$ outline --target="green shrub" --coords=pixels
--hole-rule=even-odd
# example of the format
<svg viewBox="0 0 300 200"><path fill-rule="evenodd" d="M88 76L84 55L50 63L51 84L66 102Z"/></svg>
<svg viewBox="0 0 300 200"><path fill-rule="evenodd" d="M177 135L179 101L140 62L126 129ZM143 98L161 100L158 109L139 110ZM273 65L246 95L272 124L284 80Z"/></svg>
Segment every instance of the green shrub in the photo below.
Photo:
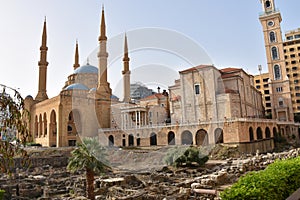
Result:
<svg viewBox="0 0 300 200"><path fill-rule="evenodd" d="M251 172L244 176L240 178L238 182L233 185L232 187L227 189L221 193L222 200L245 199L249 199L280 200L285 199L291 195L295 191L300 187L300 157L281 161L277 161L267 167L265 170L257 172Z"/></svg>
<svg viewBox="0 0 300 200"><path fill-rule="evenodd" d="M170 148L168 152L164 159L167 165L172 165L176 167L184 166L182 165L184 164L187 166L191 166L193 162L194 163L198 163L200 166L205 164L207 161L209 156L201 155L199 149L195 147L191 147L177 146L178 147Z"/></svg>
<svg viewBox="0 0 300 200"><path fill-rule="evenodd" d="M1 190L0 188L0 200L3 200L4 198L5 190Z"/></svg>

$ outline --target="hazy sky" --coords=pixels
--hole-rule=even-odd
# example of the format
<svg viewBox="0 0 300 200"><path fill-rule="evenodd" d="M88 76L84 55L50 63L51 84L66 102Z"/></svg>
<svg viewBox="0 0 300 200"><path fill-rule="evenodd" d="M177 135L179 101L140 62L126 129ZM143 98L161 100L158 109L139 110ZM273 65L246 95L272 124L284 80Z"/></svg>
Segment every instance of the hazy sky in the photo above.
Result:
<svg viewBox="0 0 300 200"><path fill-rule="evenodd" d="M144 30L149 27L154 27L174 32L187 38L196 43L206 51L214 65L219 68L230 67L241 67L252 74L257 74L257 65L261 64L266 72L266 62L262 30L258 18L262 8L259 0L218 0L214 1L206 0L153 0L149 1L143 0L104 0L100 1L90 0L0 0L0 83L19 89L24 97L29 94L35 97L37 93L38 83L38 63L39 59L43 21L47 15L48 53L48 71L47 88L49 97L57 95L73 70L75 40L79 41L80 64L83 65L86 59L94 51L98 44L101 7L104 3L108 38L119 38L121 51L123 47L122 35L127 30L130 49L133 45L135 38L130 33L134 30ZM149 79L148 84L153 76L154 85L161 77L147 71L154 64L153 70L168 69L166 73L171 75L165 79L171 79L180 70L191 67L188 62L183 62L180 56L171 55L167 52L163 52L144 49L144 51L131 52L131 68L138 68L137 72L143 71ZM282 27L283 32L300 27L300 0L276 0L276 7L280 9L283 18ZM121 77L122 63L120 59L111 64L117 72L109 73L109 78L113 89ZM150 33L141 39L155 41L158 36ZM133 77L140 77L142 82L144 77L132 73ZM166 60L159 62L160 58ZM184 48L180 44L178 48ZM92 61L92 65L98 65ZM157 66L166 66L161 68Z"/></svg>

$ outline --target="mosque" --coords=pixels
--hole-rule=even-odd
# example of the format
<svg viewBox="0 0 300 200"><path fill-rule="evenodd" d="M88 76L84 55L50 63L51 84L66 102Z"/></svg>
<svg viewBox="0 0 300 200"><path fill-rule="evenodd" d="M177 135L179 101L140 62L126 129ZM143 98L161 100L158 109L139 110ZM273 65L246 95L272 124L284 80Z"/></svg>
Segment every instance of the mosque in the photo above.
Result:
<svg viewBox="0 0 300 200"><path fill-rule="evenodd" d="M73 146L80 141L80 137L87 136L91 137L98 136L100 143L105 146L151 146L182 145L195 145L199 146L220 143L236 145L244 152L253 153L259 150L263 152L272 151L274 147L274 137L279 134L292 135L298 136L298 128L289 119L279 122L275 119L266 119L264 115L264 108L261 94L254 86L254 77L240 68L232 68L218 69L212 65L199 65L179 72L180 78L174 81L174 85L169 86L168 91L164 90L142 99L138 102L132 102L130 95L130 62L127 38L125 34L124 42L123 71L123 91L124 95L121 101L113 97L107 77L107 61L108 57L106 29L104 8L102 11L100 29L98 57L98 67L88 64L80 66L79 61L78 45L76 42L74 69L73 73L69 75L60 93L56 97L48 98L46 89L47 77L47 41L46 20L44 24L40 51L38 92L35 98L28 95L25 99L25 108L31 112L31 119L29 127L30 133L35 143L39 143L44 146L55 147Z"/></svg>

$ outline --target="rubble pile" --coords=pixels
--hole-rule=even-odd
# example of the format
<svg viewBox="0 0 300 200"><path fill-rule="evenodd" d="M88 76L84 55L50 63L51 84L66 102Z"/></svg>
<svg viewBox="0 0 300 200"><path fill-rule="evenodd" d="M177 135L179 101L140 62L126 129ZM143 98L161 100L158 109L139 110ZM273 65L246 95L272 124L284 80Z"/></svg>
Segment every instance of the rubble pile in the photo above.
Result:
<svg viewBox="0 0 300 200"><path fill-rule="evenodd" d="M113 172L97 177L95 181L95 187L96 199L123 200L151 200L162 199L166 200L181 199L219 199L218 195L219 191L230 185L238 180L238 178L250 171L256 171L265 169L271 163L278 159L284 159L296 157L300 154L300 149L294 149L280 153L272 153L225 160L209 160L204 167L182 168L177 169L172 167L163 166L156 170L152 169L139 171L124 171L115 168ZM42 200L53 199L63 199L67 200L76 199L85 199L85 172L70 173L66 171L66 163L62 162L62 166L58 167L56 162L55 166L48 165L42 166L38 165L27 170L18 170L10 177L1 174L0 181L1 188L5 190L7 199L38 199ZM138 155L133 156L136 160L143 156L139 151ZM128 160L132 165L132 161Z"/></svg>

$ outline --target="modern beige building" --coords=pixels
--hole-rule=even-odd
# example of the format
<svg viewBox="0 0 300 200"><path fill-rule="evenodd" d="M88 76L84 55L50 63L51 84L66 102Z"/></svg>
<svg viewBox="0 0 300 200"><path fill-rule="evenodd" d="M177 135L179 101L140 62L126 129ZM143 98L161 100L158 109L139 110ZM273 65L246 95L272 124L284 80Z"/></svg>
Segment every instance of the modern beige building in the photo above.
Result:
<svg viewBox="0 0 300 200"><path fill-rule="evenodd" d="M254 76L254 82L256 89L262 93L263 104L265 109L265 116L268 118L272 118L272 111L271 98L270 94L269 79L269 73L262 73L262 74Z"/></svg>
<svg viewBox="0 0 300 200"><path fill-rule="evenodd" d="M300 116L300 29L295 29L297 30L292 30L285 33L285 40L283 44L284 48L284 53L286 68L287 75L290 81L290 88L294 114Z"/></svg>

